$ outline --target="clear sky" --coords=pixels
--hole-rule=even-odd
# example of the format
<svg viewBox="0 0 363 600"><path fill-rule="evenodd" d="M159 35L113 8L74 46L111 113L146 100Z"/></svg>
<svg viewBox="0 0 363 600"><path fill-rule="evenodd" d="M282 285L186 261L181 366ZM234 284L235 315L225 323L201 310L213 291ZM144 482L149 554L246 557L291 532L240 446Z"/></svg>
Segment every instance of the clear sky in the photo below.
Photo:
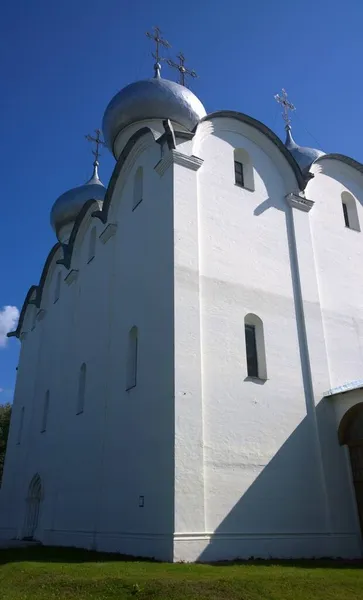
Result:
<svg viewBox="0 0 363 600"><path fill-rule="evenodd" d="M187 58L187 64L198 72L199 78L190 85L209 111L233 109L258 118L284 138L280 109L272 97L284 86L297 109L293 116L293 134L298 143L348 155L363 162L362 131L363 104L362 49L363 2L359 0L289 0L61 0L3 0L0 22L1 194L0 244L1 270L0 306L21 307L29 286L37 283L47 254L56 240L48 222L51 205L62 192L86 181L91 173L92 156L84 135L101 126L103 113L112 96L121 88L134 80L152 76L151 42L145 36L146 30L157 24L173 47L167 53L171 57L182 50ZM0 314L0 403L12 399L20 343L13 338L4 346L3 332L15 311L8 309ZM112 156L104 149L100 169L101 179L107 184L114 165ZM163 77L176 78L170 67L163 67Z"/></svg>

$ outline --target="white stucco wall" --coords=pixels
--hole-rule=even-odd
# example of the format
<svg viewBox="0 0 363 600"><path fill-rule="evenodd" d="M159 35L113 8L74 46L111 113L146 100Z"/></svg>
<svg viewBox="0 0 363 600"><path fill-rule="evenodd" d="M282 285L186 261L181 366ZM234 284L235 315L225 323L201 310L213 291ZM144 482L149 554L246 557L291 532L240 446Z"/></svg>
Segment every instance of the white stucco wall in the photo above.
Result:
<svg viewBox="0 0 363 600"><path fill-rule="evenodd" d="M106 224L91 216L91 207L78 230L69 271L53 259L45 282L38 321L31 331L33 306L27 309L8 451L1 497L0 536L23 535L27 488L37 472L45 489L37 535L47 544L75 545L172 560L207 560L242 557L358 556L361 548L346 453L336 439L336 405L322 395L329 388L360 376L360 233L343 230L338 208L331 208L330 198L347 188L360 199L360 181L345 167L327 164L308 185L306 196L316 203L309 213L288 206L285 195L299 192L293 170L275 144L254 127L230 118L218 118L200 124L193 140L182 139L173 153L153 140L163 132L160 122L134 124L116 142L117 156L138 127L149 125L153 132L139 139L126 159L115 186ZM263 320L268 379L262 381L247 377L244 319L251 312ZM139 328L137 386L126 392L127 334L133 325ZM253 164L253 191L234 185L233 149L242 148ZM83 362L87 365L85 412L76 415L79 370ZM143 166L143 201L133 210L133 176ZM48 388L51 394L47 430L40 434L44 397ZM16 446L17 425L22 405L26 407L22 442ZM88 263L90 231L97 228L96 255ZM53 303L57 273L62 272L60 299ZM106 227L114 232L104 244Z"/></svg>

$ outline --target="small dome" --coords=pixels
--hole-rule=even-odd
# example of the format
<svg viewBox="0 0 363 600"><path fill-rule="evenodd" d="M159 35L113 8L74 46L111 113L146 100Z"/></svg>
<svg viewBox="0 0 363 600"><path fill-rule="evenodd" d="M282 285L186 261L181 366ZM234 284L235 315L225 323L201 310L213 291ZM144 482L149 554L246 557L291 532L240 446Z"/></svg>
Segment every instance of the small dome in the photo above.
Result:
<svg viewBox="0 0 363 600"><path fill-rule="evenodd" d="M94 200L102 203L105 197L106 189L100 180L98 174L98 163L95 161L93 174L90 180L83 185L72 189L61 195L55 202L52 208L50 218L51 224L56 233L58 239L62 242L67 241L74 223L78 215L85 203L89 200Z"/></svg>
<svg viewBox="0 0 363 600"><path fill-rule="evenodd" d="M129 125L135 122L147 119L169 119L191 131L206 114L204 107L198 98L187 88L177 83L161 78L157 69L157 75L153 78L135 82L127 86L114 96L107 107L103 119L103 132L106 144L112 153L115 140L118 134Z"/></svg>
<svg viewBox="0 0 363 600"><path fill-rule="evenodd" d="M295 159L299 166L302 171L307 171L315 160L325 154L324 152L317 149L306 147L302 147L296 144L292 136L290 126L288 126L286 138L285 145Z"/></svg>

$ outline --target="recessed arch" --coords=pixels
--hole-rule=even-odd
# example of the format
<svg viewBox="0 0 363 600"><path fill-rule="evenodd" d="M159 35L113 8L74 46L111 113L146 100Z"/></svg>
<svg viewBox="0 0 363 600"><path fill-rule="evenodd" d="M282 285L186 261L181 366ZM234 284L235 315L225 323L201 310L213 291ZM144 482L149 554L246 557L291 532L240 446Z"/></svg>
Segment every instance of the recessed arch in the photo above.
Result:
<svg viewBox="0 0 363 600"><path fill-rule="evenodd" d="M80 414L84 412L85 403L86 387L87 368L86 363L83 363L80 368L79 375L78 389L77 406L77 410L76 415Z"/></svg>
<svg viewBox="0 0 363 600"><path fill-rule="evenodd" d="M37 472L33 477L29 485L26 501L26 511L24 529L24 539L33 539L36 537L36 533L38 526L40 511L40 506L44 496L44 491L41 479Z"/></svg>
<svg viewBox="0 0 363 600"><path fill-rule="evenodd" d="M92 261L95 256L96 250L96 226L93 226L90 232L89 237L88 259L88 264Z"/></svg>
<svg viewBox="0 0 363 600"><path fill-rule="evenodd" d="M136 171L134 176L133 189L133 203L132 208L133 210L142 202L143 198L143 167L139 166Z"/></svg>
<svg viewBox="0 0 363 600"><path fill-rule="evenodd" d="M126 390L129 390L135 387L137 383L137 373L138 351L138 328L134 325L129 331L128 337L127 360L126 388Z"/></svg>

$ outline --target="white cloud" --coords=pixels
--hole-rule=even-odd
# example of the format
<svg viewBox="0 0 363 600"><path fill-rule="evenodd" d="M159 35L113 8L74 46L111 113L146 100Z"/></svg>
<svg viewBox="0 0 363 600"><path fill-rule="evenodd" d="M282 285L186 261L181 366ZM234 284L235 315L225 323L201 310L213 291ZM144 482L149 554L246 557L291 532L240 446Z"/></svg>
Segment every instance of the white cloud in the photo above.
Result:
<svg viewBox="0 0 363 600"><path fill-rule="evenodd" d="M6 334L11 331L15 328L19 318L19 311L17 307L13 306L4 306L0 311L0 347L5 347L7 343L7 339Z"/></svg>

